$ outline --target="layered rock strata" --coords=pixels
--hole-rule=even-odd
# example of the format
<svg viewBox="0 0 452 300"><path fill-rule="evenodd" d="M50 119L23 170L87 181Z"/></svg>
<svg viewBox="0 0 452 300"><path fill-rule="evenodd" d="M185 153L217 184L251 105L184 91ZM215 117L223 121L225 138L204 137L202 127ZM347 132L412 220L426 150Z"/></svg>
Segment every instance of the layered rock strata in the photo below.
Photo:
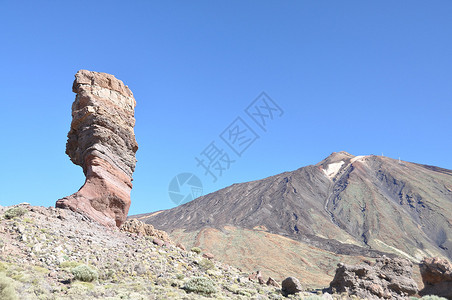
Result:
<svg viewBox="0 0 452 300"><path fill-rule="evenodd" d="M70 209L81 213L104 225L111 227L120 226L126 219L131 202L130 195L132 187L132 175L134 171L136 162L135 154L138 148L133 129L135 124L134 111L136 102L130 89L112 75L84 70L79 70L75 76L73 90L77 95L72 107L72 121L66 148L66 152L73 163L82 166L86 179L85 183L78 192L57 201L56 207Z"/></svg>

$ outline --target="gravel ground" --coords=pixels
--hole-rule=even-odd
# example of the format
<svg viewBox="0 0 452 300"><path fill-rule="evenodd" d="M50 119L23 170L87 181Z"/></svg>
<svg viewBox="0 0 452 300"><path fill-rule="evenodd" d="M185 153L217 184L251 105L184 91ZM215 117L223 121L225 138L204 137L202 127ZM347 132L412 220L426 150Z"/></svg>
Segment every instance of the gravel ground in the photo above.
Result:
<svg viewBox="0 0 452 300"><path fill-rule="evenodd" d="M7 299L171 299L283 299L280 289L250 281L248 275L235 268L216 261L203 258L201 254L190 251L185 251L169 243L164 246L154 245L152 236L139 236L132 233L106 228L79 214L66 210L31 206L26 203L9 207L0 207L0 298ZM330 295L319 296L310 292L304 292L292 297L300 299L332 299ZM82 276L78 273L81 269L87 271L90 276Z"/></svg>

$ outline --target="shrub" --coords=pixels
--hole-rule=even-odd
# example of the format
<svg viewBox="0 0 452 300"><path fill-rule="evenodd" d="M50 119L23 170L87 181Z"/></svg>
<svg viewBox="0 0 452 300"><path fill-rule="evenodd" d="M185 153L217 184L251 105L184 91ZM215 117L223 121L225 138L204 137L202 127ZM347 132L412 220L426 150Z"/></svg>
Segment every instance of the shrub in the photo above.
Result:
<svg viewBox="0 0 452 300"><path fill-rule="evenodd" d="M18 298L16 294L15 290L13 286L13 281L2 273L0 273L0 299L5 300L17 300Z"/></svg>
<svg viewBox="0 0 452 300"><path fill-rule="evenodd" d="M195 292L199 294L208 295L212 294L217 292L216 288L214 284L210 279L203 277L191 277L184 286L184 289L190 292Z"/></svg>
<svg viewBox="0 0 452 300"><path fill-rule="evenodd" d="M60 267L64 269L72 269L82 264L82 263L74 261L65 261L60 263Z"/></svg>
<svg viewBox="0 0 452 300"><path fill-rule="evenodd" d="M446 298L440 297L433 295L428 295L424 296L420 299L427 300L447 300Z"/></svg>
<svg viewBox="0 0 452 300"><path fill-rule="evenodd" d="M4 216L7 219L11 219L17 217L23 216L27 211L28 210L22 207L12 207L5 211Z"/></svg>
<svg viewBox="0 0 452 300"><path fill-rule="evenodd" d="M183 274L177 274L176 277L178 280L181 280L185 278L185 275Z"/></svg>
<svg viewBox="0 0 452 300"><path fill-rule="evenodd" d="M98 280L98 272L89 266L82 264L72 269L71 271L74 276L75 279L84 282L91 282L97 280Z"/></svg>
<svg viewBox="0 0 452 300"><path fill-rule="evenodd" d="M256 294L256 290L249 289L243 288L244 289L239 289L235 292L237 293L235 294L242 295L249 298L250 297L255 294Z"/></svg>
<svg viewBox="0 0 452 300"><path fill-rule="evenodd" d="M203 251L198 247L194 247L190 249L192 250L191 251L196 253L199 254Z"/></svg>
<svg viewBox="0 0 452 300"><path fill-rule="evenodd" d="M5 271L7 270L7 266L3 263L0 261L0 272Z"/></svg>
<svg viewBox="0 0 452 300"><path fill-rule="evenodd" d="M199 264L203 269L207 271L207 270L211 270L215 268L215 266L214 264L211 260L207 259L202 259L199 263Z"/></svg>

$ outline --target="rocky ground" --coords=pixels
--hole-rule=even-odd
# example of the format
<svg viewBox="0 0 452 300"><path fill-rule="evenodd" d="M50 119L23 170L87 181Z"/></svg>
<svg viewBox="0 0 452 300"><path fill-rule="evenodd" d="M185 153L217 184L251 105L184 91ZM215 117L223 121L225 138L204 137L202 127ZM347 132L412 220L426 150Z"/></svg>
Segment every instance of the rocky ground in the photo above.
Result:
<svg viewBox="0 0 452 300"><path fill-rule="evenodd" d="M153 237L135 234L106 228L80 215L67 210L53 208L35 207L25 204L12 207L0 207L0 299L172 299L202 299L206 298L225 299L283 299L281 289L249 280L248 275L233 267L203 257L201 253L183 250L167 242L161 246L155 245ZM297 298L321 297L314 292L298 293ZM331 299L331 295L326 294L322 297ZM342 298L338 294L334 298Z"/></svg>
<svg viewBox="0 0 452 300"><path fill-rule="evenodd" d="M360 299L347 293L337 294L323 293L319 290L311 290L295 279L290 278L289 286L280 288L282 282L276 282L274 286L266 284L267 278L253 278L238 269L216 261L198 249L183 250L180 245L175 246L166 234L140 222L129 222L126 230L139 232L138 234L104 227L82 215L66 210L55 208L34 207L27 204L22 204L10 207L0 207L0 300L20 299L189 299L286 299L287 290L292 288L299 292L295 295L288 295L288 299Z"/></svg>

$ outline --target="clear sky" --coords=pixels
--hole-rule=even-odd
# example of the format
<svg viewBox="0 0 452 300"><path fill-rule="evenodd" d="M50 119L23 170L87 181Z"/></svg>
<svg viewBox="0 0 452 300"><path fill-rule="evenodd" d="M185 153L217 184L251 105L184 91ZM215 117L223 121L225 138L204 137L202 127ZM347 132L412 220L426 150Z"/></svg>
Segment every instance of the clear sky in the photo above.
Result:
<svg viewBox="0 0 452 300"><path fill-rule="evenodd" d="M452 169L452 1L192 1L110 1L0 1L0 115L1 145L0 206L28 202L34 205L53 206L56 200L77 191L85 180L81 167L72 164L65 153L66 136L71 122L71 105L75 97L71 90L74 74L80 69L111 73L130 87L137 101L135 133L139 146L130 213L135 214L175 207L168 193L170 181L179 173L190 173L200 180L205 194L235 183L259 179L318 162L333 152L343 150L356 155L377 154ZM220 177L213 163L210 170L217 172L217 182L198 165L197 158L207 163L206 154L214 154L212 145L223 151L216 157L225 169L227 160L232 161ZM257 103L267 123L262 129L250 116ZM267 110L261 99L253 102L263 91L268 95L267 104L281 110ZM234 135L235 130L246 131L247 135ZM228 144L235 143L236 153Z"/></svg>

